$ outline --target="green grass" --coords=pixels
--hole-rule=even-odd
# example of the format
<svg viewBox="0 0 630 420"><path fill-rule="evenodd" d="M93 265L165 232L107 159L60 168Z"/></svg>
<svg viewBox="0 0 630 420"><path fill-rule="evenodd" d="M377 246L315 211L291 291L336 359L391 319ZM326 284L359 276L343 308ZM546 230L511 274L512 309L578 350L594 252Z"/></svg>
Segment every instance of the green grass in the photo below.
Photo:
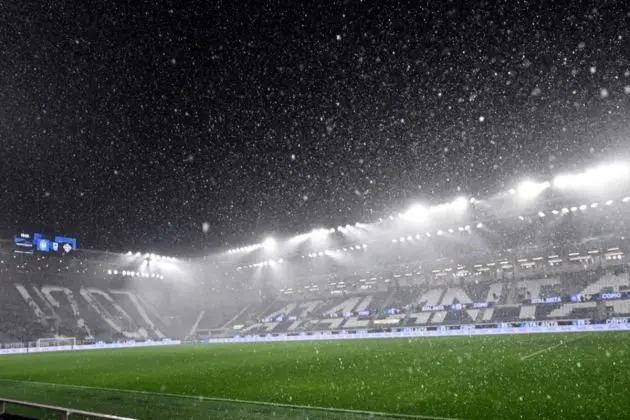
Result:
<svg viewBox="0 0 630 420"><path fill-rule="evenodd" d="M420 415L475 419L498 418L586 418L627 418L630 411L630 333L586 333L585 334L431 338L223 345L199 345L4 356L0 356L0 395L89 409L100 409L115 414L147 418L173 418L175 412L182 418L359 418L348 414L323 414L303 409L273 408L230 402L219 402L159 395L170 394L211 397ZM139 394L83 388L71 388L13 381L22 381L153 392L158 394ZM526 356L553 346L550 350L522 360Z"/></svg>

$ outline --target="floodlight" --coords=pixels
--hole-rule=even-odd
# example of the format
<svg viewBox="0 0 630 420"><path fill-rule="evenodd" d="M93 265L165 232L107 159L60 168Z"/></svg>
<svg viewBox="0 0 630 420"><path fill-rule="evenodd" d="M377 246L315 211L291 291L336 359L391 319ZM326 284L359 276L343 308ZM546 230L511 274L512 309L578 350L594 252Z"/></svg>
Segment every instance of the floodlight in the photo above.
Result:
<svg viewBox="0 0 630 420"><path fill-rule="evenodd" d="M598 203L596 202L593 203L589 206L592 208L596 208L598 207Z"/></svg>
<svg viewBox="0 0 630 420"><path fill-rule="evenodd" d="M468 200L464 197L457 197L451 204L452 208L458 211L462 211L466 209L468 205Z"/></svg>
<svg viewBox="0 0 630 420"><path fill-rule="evenodd" d="M604 165L590 169L582 173L561 175L554 178L554 186L561 189L568 188L593 187L599 187L606 184L611 184L613 181L627 178L630 173L630 169L626 164L618 163Z"/></svg>
<svg viewBox="0 0 630 420"><path fill-rule="evenodd" d="M403 217L407 220L415 222L420 222L426 220L428 213L428 211L423 205L415 204L404 213Z"/></svg>
<svg viewBox="0 0 630 420"><path fill-rule="evenodd" d="M622 201L623 203L627 203L630 202L630 197L628 196L627 196L623 198Z"/></svg>
<svg viewBox="0 0 630 420"><path fill-rule="evenodd" d="M608 206L609 206L613 204L615 202L612 200L608 200L604 203Z"/></svg>
<svg viewBox="0 0 630 420"><path fill-rule="evenodd" d="M108 271L107 269L107 274L110 275L112 275L112 271L110 268Z"/></svg>
<svg viewBox="0 0 630 420"><path fill-rule="evenodd" d="M570 210L573 212L576 212L578 209L578 207L576 206L572 206Z"/></svg>
<svg viewBox="0 0 630 420"><path fill-rule="evenodd" d="M412 241L413 239L413 238L410 234L409 237L408 235L406 239L409 241Z"/></svg>
<svg viewBox="0 0 630 420"><path fill-rule="evenodd" d="M539 213L538 211L538 216L542 218L546 216L544 212L540 211Z"/></svg>
<svg viewBox="0 0 630 420"><path fill-rule="evenodd" d="M561 210L562 214L565 214L569 212L569 209L565 207L564 206Z"/></svg>
<svg viewBox="0 0 630 420"><path fill-rule="evenodd" d="M392 243L397 243L398 242L397 239L392 239Z"/></svg>
<svg viewBox="0 0 630 420"><path fill-rule="evenodd" d="M311 233L311 237L314 239L323 239L327 237L330 232L326 229L314 229Z"/></svg>
<svg viewBox="0 0 630 420"><path fill-rule="evenodd" d="M267 250L271 250L275 249L277 244L275 239L271 237L269 237L265 239L263 243L263 247Z"/></svg>
<svg viewBox="0 0 630 420"><path fill-rule="evenodd" d="M367 244L363 244L362 247L364 249L368 248L367 247Z"/></svg>
<svg viewBox="0 0 630 420"><path fill-rule="evenodd" d="M527 180L518 185L517 191L520 198L527 199L531 199L535 197L550 186L550 182L546 182L538 183L533 181Z"/></svg>
<svg viewBox="0 0 630 420"><path fill-rule="evenodd" d="M480 222L475 226L479 229L483 228L484 224L483 226L483 223Z"/></svg>
<svg viewBox="0 0 630 420"><path fill-rule="evenodd" d="M557 215L560 213L558 210L554 209L553 211L552 209L552 214Z"/></svg>
<svg viewBox="0 0 630 420"><path fill-rule="evenodd" d="M579 206L579 209L583 211L586 210L587 206L586 204L583 204Z"/></svg>

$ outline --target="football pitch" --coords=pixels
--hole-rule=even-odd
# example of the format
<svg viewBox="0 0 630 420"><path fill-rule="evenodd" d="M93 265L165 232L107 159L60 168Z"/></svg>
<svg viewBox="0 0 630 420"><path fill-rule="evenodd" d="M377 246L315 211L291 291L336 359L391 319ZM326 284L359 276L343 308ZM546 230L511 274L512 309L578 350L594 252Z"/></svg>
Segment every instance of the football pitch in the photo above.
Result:
<svg viewBox="0 0 630 420"><path fill-rule="evenodd" d="M197 418L252 419L274 418L343 419L376 418L377 413L390 413L385 418L412 416L467 419L628 418L630 411L630 333L575 333L407 339L379 339L247 344L191 345L0 356L0 396L145 419ZM330 411L323 408L344 409L348 411Z"/></svg>

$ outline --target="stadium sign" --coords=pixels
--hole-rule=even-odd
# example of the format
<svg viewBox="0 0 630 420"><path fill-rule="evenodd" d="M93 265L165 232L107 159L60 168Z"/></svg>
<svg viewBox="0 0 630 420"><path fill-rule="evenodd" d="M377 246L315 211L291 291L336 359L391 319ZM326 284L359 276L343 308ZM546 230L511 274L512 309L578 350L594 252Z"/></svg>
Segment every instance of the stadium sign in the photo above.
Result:
<svg viewBox="0 0 630 420"><path fill-rule="evenodd" d="M15 252L32 254L36 252L47 254L60 254L64 255L76 251L77 247L77 242L76 238L60 236L55 236L52 238L47 237L40 233L28 234L30 233L21 233L14 236L14 243L16 247Z"/></svg>

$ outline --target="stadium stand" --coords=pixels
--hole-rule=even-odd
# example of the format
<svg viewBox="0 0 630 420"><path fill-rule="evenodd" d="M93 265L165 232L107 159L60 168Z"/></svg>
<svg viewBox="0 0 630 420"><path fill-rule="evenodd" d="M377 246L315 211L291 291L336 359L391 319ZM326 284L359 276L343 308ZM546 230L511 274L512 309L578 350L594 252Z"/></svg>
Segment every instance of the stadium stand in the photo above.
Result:
<svg viewBox="0 0 630 420"><path fill-rule="evenodd" d="M486 219L473 234L467 228L453 229L452 238L438 235L417 240L419 234L386 238L387 246L355 246L346 265L334 258L309 258L293 254L294 262L282 265L282 276L272 277L270 269L247 269L231 260L211 259L205 256L179 261L180 266L166 279L161 275L128 275L131 263L148 265L148 257L96 252L79 252L65 258L18 254L0 243L0 343L6 347L18 342L34 342L41 338L72 337L85 342L146 339L222 337L264 334L299 334L308 332L445 326L449 325L584 319L599 320L630 314L630 288L626 251L630 248L628 216L624 210L611 206L604 211L593 211L583 216L571 210L557 219L529 216L515 224L514 217L503 218L482 214ZM247 258L255 261L255 253Z"/></svg>
<svg viewBox="0 0 630 420"><path fill-rule="evenodd" d="M405 327L541 320L589 319L630 314L630 300L625 294L630 288L625 257L610 259L603 251L601 256L589 259L589 263L578 267L545 267L537 271L522 259L522 269L513 268L510 274L491 277L484 275L483 266L477 265L477 272L458 266L465 275L449 274L436 269L403 283L386 272L370 277L353 276L316 287L311 284L290 294L279 293L274 297L252 299L242 306L238 303L202 306L179 311L176 317L167 314L136 291L126 289L124 284L113 282L96 285L87 274L80 277L45 275L38 277L39 281L31 281L32 273L4 270L0 284L1 341L5 343L31 341L45 337L76 337L81 340L158 339L166 337L250 335L329 330L368 329L380 326Z"/></svg>

